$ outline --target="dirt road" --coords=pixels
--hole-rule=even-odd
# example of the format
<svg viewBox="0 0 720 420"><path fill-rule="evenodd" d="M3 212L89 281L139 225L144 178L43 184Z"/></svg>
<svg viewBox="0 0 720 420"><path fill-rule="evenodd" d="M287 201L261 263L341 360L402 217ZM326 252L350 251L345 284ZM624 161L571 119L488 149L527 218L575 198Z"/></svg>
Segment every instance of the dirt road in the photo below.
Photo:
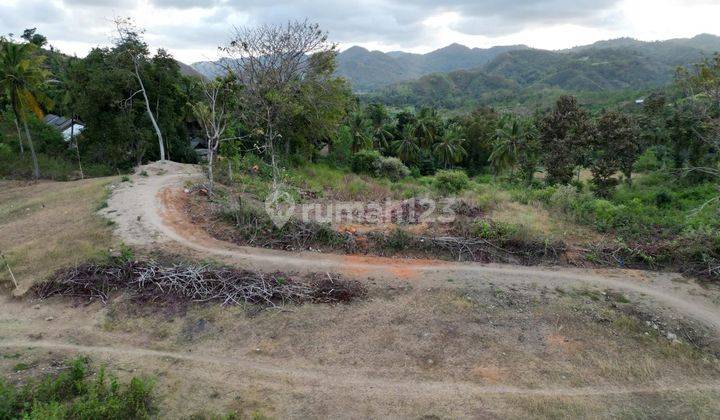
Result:
<svg viewBox="0 0 720 420"><path fill-rule="evenodd" d="M193 306L185 314L128 305L121 299L103 304L79 305L65 298L36 303L0 297L0 370L9 371L19 362L41 369L57 360L81 353L123 375L147 374L157 378L163 415L180 419L207 409L215 414L236 410L249 419L254 411L278 418L392 418L665 417L712 417L720 413L720 362L712 353L689 346L679 329L672 329L684 343L667 338L668 329L657 330L635 311L679 324L687 319L710 328L713 337L720 333L719 293L675 274L619 270L579 270L560 267L522 267L310 253L296 253L241 247L215 240L189 221L182 207L187 182L200 177L195 166L161 162L145 167L130 181L116 184L103 214L115 222L116 233L126 244L215 259L247 268L304 272L333 271L368 283L369 297L349 305L302 305L278 311L253 311L243 307ZM607 289L622 291L633 302L625 303L597 297Z"/></svg>
<svg viewBox="0 0 720 420"><path fill-rule="evenodd" d="M123 183L114 191L104 215L117 223L117 232L127 244L143 246L170 243L193 250L203 255L216 257L232 263L259 270L278 270L304 272L329 271L360 279L374 278L390 281L394 279L412 280L415 284L430 286L449 279L469 280L480 283L497 284L535 284L556 287L589 286L616 290L641 296L657 303L660 309L666 308L699 321L720 334L720 306L714 303L707 290L691 281L679 281L680 275L672 273L653 273L634 270L585 270L556 267L541 268L491 264L457 263L443 261L413 260L300 252L296 253L238 246L216 240L189 222L178 200L186 183L200 177L197 167L168 162L149 165L143 169L149 176L136 176L133 183Z"/></svg>

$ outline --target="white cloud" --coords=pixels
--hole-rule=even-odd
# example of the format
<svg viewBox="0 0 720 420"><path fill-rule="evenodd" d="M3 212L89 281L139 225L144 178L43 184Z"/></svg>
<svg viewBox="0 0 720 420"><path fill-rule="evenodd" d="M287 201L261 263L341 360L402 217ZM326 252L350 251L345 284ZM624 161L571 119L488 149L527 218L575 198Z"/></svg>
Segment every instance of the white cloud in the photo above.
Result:
<svg viewBox="0 0 720 420"><path fill-rule="evenodd" d="M0 27L3 32L21 33L24 28L35 27L49 38L50 42L67 53L83 55L94 46L107 44L112 34L112 16L132 16L140 26L147 28L146 37L153 48L164 47L185 62L217 58L217 45L226 43L234 26L262 23L278 23L293 19L307 18L320 24L341 47L360 45L367 48L424 52L456 42L471 46L487 47L492 45L525 44L535 47L557 49L620 36L629 36L649 40L691 36L701 32L716 32L720 6L716 0L448 0L273 0L155 0L2 0L0 7Z"/></svg>

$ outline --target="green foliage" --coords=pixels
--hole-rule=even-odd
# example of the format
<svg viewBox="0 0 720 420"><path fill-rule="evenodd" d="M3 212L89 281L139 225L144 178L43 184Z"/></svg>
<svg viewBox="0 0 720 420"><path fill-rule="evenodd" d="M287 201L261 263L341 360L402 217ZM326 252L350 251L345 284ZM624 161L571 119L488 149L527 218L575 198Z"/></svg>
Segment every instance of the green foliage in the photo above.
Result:
<svg viewBox="0 0 720 420"><path fill-rule="evenodd" d="M569 96L563 96L558 99L553 110L540 119L539 123L540 141L541 146L544 151L543 161L547 175L547 183L556 183L567 184L572 180L574 167L582 163L586 153L587 146L591 133L590 121L586 111L580 107L576 98Z"/></svg>
<svg viewBox="0 0 720 420"><path fill-rule="evenodd" d="M435 188L442 194L445 195L456 194L468 188L470 184L470 180L465 172L461 170L441 170L436 173L434 183Z"/></svg>
<svg viewBox="0 0 720 420"><path fill-rule="evenodd" d="M374 175L379 167L379 163L382 157L378 151L365 149L357 152L352 155L351 167L353 172L361 174L370 174Z"/></svg>
<svg viewBox="0 0 720 420"><path fill-rule="evenodd" d="M409 176L411 171L399 159L392 157L381 157L377 163L377 167L376 172L378 176L387 178L392 181L398 181Z"/></svg>
<svg viewBox="0 0 720 420"><path fill-rule="evenodd" d="M104 418L108 419L149 418L156 413L153 403L153 382L146 379L132 378L129 383L120 383L116 377L108 377L103 368L92 378L88 369L88 361L84 359L77 359L72 362L70 368L54 376L49 374L37 382L30 382L19 389L0 379L0 419L24 418L29 419L88 419Z"/></svg>

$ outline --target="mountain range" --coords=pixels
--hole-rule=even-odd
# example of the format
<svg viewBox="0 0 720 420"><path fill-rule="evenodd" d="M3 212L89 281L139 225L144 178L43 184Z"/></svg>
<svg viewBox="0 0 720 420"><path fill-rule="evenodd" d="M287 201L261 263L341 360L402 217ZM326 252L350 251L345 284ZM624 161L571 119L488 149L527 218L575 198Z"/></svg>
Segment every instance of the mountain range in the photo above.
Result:
<svg viewBox="0 0 720 420"><path fill-rule="evenodd" d="M523 45L501 46L484 49L455 44L424 54L372 51L356 46L339 53L337 59L337 74L348 79L356 93L367 94L394 105L429 105L453 108L469 102L484 102L549 89L576 92L603 92L627 89L641 90L664 85L672 81L676 67L690 65L720 50L720 36L702 34L694 37L648 42L627 38L621 38L557 51L534 49ZM213 77L221 72L217 62L200 62L192 64L193 68L208 77Z"/></svg>

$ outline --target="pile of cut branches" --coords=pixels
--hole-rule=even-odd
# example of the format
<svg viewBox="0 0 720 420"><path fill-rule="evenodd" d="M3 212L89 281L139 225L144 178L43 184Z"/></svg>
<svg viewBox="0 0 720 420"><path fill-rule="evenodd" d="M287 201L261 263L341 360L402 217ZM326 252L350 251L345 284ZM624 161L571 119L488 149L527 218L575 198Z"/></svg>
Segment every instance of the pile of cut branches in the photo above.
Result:
<svg viewBox="0 0 720 420"><path fill-rule="evenodd" d="M215 302L224 305L234 305L246 303L268 306L290 303L299 304L309 302L326 303L349 302L364 295L365 289L357 282L344 280L336 275L327 274L310 276L306 279L298 279L279 272L269 274L226 267L219 267L203 264L174 263L165 265L154 261L126 261L103 263L86 263L56 272L48 281L35 285L32 290L34 295L42 299L54 296L76 297L90 301L99 300L105 304L114 292L126 292L132 300L139 302L156 302L160 303L172 301L203 302Z"/></svg>

